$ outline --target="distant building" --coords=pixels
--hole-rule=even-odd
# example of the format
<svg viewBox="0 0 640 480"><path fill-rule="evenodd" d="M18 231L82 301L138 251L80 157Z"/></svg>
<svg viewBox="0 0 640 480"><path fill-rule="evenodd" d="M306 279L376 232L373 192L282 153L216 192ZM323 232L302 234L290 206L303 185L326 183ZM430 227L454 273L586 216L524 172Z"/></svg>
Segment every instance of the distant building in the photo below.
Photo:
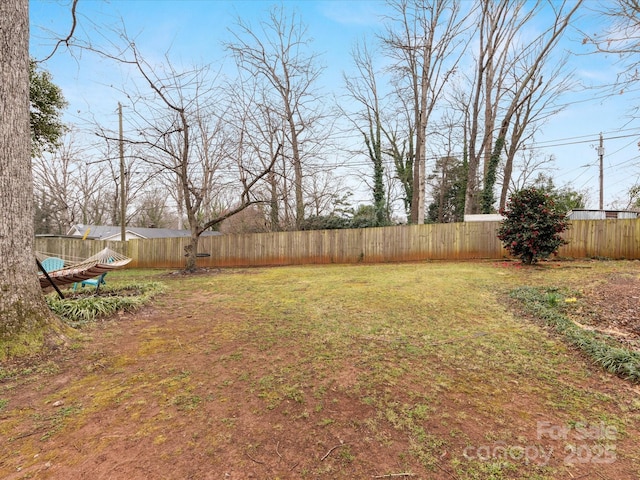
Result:
<svg viewBox="0 0 640 480"><path fill-rule="evenodd" d="M638 211L616 210L599 210L577 209L569 211L568 216L569 220L594 220L617 219L634 219L638 218Z"/></svg>
<svg viewBox="0 0 640 480"><path fill-rule="evenodd" d="M76 224L68 231L67 236L74 237L84 237L95 240L113 240L117 241L121 240L121 226L90 225ZM155 228L135 227L125 226L125 240L138 239L180 238L187 238L191 236L190 230L181 230L162 228ZM212 236L221 235L221 232L207 231L200 236Z"/></svg>
<svg viewBox="0 0 640 480"><path fill-rule="evenodd" d="M504 220L504 217L498 214L464 214L464 222L498 222Z"/></svg>
<svg viewBox="0 0 640 480"><path fill-rule="evenodd" d="M575 209L568 212L567 216L569 220L594 220L617 219L635 219L639 217L640 212L636 211L620 210L601 210ZM464 222L492 222L505 220L500 214L473 214L471 215L464 215Z"/></svg>

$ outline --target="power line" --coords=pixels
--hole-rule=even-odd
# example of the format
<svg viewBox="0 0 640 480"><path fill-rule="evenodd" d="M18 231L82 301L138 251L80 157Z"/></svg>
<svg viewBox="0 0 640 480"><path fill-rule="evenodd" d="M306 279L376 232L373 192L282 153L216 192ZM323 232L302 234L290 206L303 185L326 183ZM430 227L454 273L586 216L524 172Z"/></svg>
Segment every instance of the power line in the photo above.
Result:
<svg viewBox="0 0 640 480"><path fill-rule="evenodd" d="M589 143L598 142L600 133L595 133L578 136L541 141L530 144L524 146L527 150L532 150ZM607 132L602 132L603 140L612 140L624 138L630 138L635 136L640 137L640 128L631 128L618 130ZM342 166L346 168L362 166L361 167L371 166L372 162L368 161L348 162L347 160ZM425 159L434 161L439 159L442 155L430 155ZM632 131L636 134L619 135L609 136L614 134ZM451 152L451 156L461 156L463 152ZM625 147L615 152L616 153L627 147ZM627 146L631 145L632 141Z"/></svg>
<svg viewBox="0 0 640 480"><path fill-rule="evenodd" d="M635 144L635 140L632 140L632 141L624 145L624 146L613 152L608 154L609 156L614 155L618 153L632 145L634 142ZM612 164L611 166L613 166Z"/></svg>
<svg viewBox="0 0 640 480"><path fill-rule="evenodd" d="M603 100L614 96L617 94L609 93L605 93L600 96L590 97L583 99L557 104L552 105L545 107L540 110L541 112L548 111L552 111L562 109L566 107L582 103L593 102L599 100ZM629 89L624 91L625 94L640 92L640 87L635 89Z"/></svg>
<svg viewBox="0 0 640 480"><path fill-rule="evenodd" d="M579 139L584 138L597 136L601 133L595 134L589 134L572 137L561 138L559 139L545 140L537 142L537 144L553 143ZM636 127L635 128L621 129L608 132L602 132L603 135L608 135L616 133L621 133L629 131L637 131L640 135L640 128Z"/></svg>
<svg viewBox="0 0 640 480"><path fill-rule="evenodd" d="M568 142L558 143L546 145L535 144L532 146L526 146L527 149L531 148L532 149L549 148L554 147L588 143L595 142L599 140L599 134L594 134L587 139L583 140ZM623 138L636 137L640 136L640 130L635 134L622 135L616 136L603 136L603 140L613 140ZM615 133L614 131L609 133Z"/></svg>

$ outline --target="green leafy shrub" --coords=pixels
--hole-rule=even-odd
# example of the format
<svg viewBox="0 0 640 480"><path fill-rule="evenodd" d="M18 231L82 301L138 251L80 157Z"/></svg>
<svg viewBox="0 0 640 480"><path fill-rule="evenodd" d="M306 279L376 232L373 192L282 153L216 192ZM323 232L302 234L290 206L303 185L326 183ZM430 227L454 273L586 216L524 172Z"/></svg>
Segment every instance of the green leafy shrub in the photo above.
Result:
<svg viewBox="0 0 640 480"><path fill-rule="evenodd" d="M155 282L130 284L118 286L104 286L99 295L92 293L80 292L69 295L64 300L51 294L46 297L50 309L72 327L76 328L96 320L98 317L111 315L120 311L134 311L150 301L152 297L163 290L162 284Z"/></svg>
<svg viewBox="0 0 640 480"><path fill-rule="evenodd" d="M304 219L301 225L301 230L320 230L341 229L350 228L350 223L349 219L333 214L329 215L311 216Z"/></svg>
<svg viewBox="0 0 640 480"><path fill-rule="evenodd" d="M550 195L540 188L530 187L514 193L510 198L506 210L500 213L505 217L498 230L498 237L511 255L520 258L524 264L536 263L539 259L543 259L557 252L559 247L567 243L560 235L570 226L565 212L558 209Z"/></svg>

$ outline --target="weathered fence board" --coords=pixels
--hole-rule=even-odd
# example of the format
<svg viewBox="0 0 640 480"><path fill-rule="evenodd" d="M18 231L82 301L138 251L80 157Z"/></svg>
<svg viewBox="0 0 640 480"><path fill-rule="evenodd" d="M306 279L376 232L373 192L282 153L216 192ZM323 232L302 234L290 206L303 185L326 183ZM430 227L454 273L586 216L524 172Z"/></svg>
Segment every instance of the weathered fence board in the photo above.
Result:
<svg viewBox="0 0 640 480"><path fill-rule="evenodd" d="M83 260L96 254L105 248L109 248L123 255L130 256L128 249L128 242L123 243L119 241L105 241L93 240L83 241L80 239L71 238L45 237L37 237L35 243L35 250L44 254L54 254L63 258L71 260Z"/></svg>
<svg viewBox="0 0 640 480"><path fill-rule="evenodd" d="M279 232L201 237L198 252L211 255L197 259L199 267L232 267L304 264L400 262L430 260L502 259L508 255L495 235L500 222L471 222L465 223L422 225L410 225L378 228L341 230ZM613 219L609 220L575 220L564 236L569 244L560 248L559 256L572 258L601 257L620 259L640 259L640 219ZM123 246L121 242L87 241L65 238L36 238L36 250L74 257L85 258L107 247L133 258L130 267L161 268L181 268L185 265L184 249L189 240L184 238L131 240Z"/></svg>

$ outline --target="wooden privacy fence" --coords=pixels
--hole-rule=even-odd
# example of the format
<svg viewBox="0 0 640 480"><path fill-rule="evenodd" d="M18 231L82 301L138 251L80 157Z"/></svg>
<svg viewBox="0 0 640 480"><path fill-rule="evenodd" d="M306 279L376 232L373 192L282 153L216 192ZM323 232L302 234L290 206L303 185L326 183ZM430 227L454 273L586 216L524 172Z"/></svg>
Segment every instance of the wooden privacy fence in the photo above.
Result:
<svg viewBox="0 0 640 480"><path fill-rule="evenodd" d="M96 254L105 248L109 248L114 251L129 256L127 250L127 242L113 241L88 240L84 241L80 238L72 238L68 237L64 238L54 237L36 237L35 244L36 251L45 254L53 254L69 260L84 260Z"/></svg>
<svg viewBox="0 0 640 480"><path fill-rule="evenodd" d="M495 236L495 225L486 223L466 224L453 224L400 226L379 228L281 232L201 237L198 250L211 256L198 259L198 266L207 267L262 266L273 265L344 263L370 263L443 259L499 258L502 252L499 240ZM157 266L174 268L184 265L184 246L188 243L187 239L130 240L129 253L134 258L133 265L141 267Z"/></svg>
<svg viewBox="0 0 640 480"><path fill-rule="evenodd" d="M363 229L282 232L201 237L198 251L210 256L198 258L198 267L213 267L267 266L301 264L401 262L430 260L502 259L508 255L495 235L500 222L470 222L462 223L423 225L412 225ZM613 220L574 220L564 237L569 243L558 252L561 257L579 258L594 257L640 259L640 219ZM130 240L126 243L69 239L37 238L36 249L68 256L85 258L107 247L131 257L130 267L149 268L181 268L185 266L184 248L189 242L184 238Z"/></svg>

